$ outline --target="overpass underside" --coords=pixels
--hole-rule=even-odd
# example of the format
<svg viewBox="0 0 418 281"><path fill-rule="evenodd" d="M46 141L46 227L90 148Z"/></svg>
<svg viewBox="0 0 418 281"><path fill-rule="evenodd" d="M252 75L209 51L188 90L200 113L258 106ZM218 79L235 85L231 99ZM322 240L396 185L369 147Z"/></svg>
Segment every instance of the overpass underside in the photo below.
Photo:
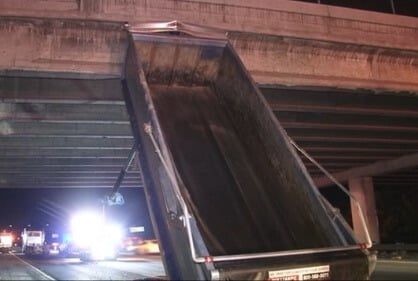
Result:
<svg viewBox="0 0 418 281"><path fill-rule="evenodd" d="M110 1L1 1L0 6L0 95L2 99L0 117L0 188L87 188L96 187L111 188L128 157L133 141L120 83L127 47L127 32L143 22L166 22L177 20L215 29L214 33L228 38L291 139L338 179L344 183L361 178L372 179L372 186L410 187L417 185L418 143L418 22L413 18L287 1L266 1L263 7L259 1L147 1L128 2ZM308 171L319 187L333 184L310 160L302 157ZM141 187L142 182L138 167L133 165L121 187Z"/></svg>

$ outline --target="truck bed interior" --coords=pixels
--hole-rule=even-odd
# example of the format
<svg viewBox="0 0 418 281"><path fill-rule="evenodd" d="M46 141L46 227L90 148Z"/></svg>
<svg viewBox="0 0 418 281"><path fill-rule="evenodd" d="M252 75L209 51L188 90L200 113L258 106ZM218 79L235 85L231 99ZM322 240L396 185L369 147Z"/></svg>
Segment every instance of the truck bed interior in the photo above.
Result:
<svg viewBox="0 0 418 281"><path fill-rule="evenodd" d="M163 156L175 172L181 195L189 208L203 243L197 243L197 253L204 252L211 256L243 255L248 254L346 246L354 241L346 238L329 216L306 170L283 129L249 75L226 40L199 39L183 35L134 35L133 45L136 55L128 58L137 62L139 71L135 75L128 73L133 103L141 104L137 113L138 123L152 123L155 136L158 142L157 147L152 147L139 125L133 126L133 131L138 130L138 138L142 138L141 145L146 152L141 158L145 176L149 169L149 178L144 179L150 197L162 213L171 207L166 205L171 199L163 191L171 184L161 177L161 165L154 151L161 149ZM169 215L155 216L154 221L161 240L171 239L160 227L173 234L172 219L165 224L158 221ZM365 256L358 252L350 258L350 263L364 264ZM171 240L171 247L179 249L175 241ZM228 267L236 269L237 264L228 263ZM361 267L361 275L367 271L366 267ZM255 266L247 263L248 269ZM136 69L131 66L130 72Z"/></svg>

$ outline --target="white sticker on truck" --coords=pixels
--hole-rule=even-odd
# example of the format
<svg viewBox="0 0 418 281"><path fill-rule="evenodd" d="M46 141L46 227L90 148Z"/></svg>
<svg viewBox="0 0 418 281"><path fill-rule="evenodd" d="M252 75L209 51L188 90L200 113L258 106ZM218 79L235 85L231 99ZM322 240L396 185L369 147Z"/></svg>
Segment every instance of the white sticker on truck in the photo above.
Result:
<svg viewBox="0 0 418 281"><path fill-rule="evenodd" d="M329 280L330 276L329 272L330 266L328 265L321 266L308 267L289 269L283 270L269 271L269 276L268 280L278 280L282 281L287 280L287 281L294 280Z"/></svg>

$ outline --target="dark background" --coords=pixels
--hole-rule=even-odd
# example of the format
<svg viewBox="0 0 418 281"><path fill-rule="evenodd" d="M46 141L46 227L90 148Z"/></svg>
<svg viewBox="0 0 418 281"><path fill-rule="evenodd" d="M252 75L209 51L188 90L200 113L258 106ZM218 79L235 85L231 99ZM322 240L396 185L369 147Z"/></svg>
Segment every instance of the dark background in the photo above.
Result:
<svg viewBox="0 0 418 281"><path fill-rule="evenodd" d="M0 189L0 206L1 210L0 217L0 230L10 229L18 233L30 225L31 228L45 228L47 227L56 231L67 231L71 217L74 213L85 210L93 210L99 212L103 211L103 199L110 194L111 189L79 189ZM146 238L153 238L154 236L147 207L146 205L144 192L142 188L128 188L120 190L125 202L123 205L106 205L105 209L106 215L109 219L116 222L126 229L132 226L145 226L145 231L142 235Z"/></svg>
<svg viewBox="0 0 418 281"><path fill-rule="evenodd" d="M406 243L414 244L418 243L418 225L417 221L418 215L418 188L414 187L383 187L375 186L375 196L381 244ZM338 187L330 187L319 190L335 207L339 208L341 213L351 225L351 217L350 202L348 196L342 192Z"/></svg>
<svg viewBox="0 0 418 281"><path fill-rule="evenodd" d="M418 17L418 1L414 0L293 0L295 1L315 3L343 7L373 11L387 13L409 16Z"/></svg>

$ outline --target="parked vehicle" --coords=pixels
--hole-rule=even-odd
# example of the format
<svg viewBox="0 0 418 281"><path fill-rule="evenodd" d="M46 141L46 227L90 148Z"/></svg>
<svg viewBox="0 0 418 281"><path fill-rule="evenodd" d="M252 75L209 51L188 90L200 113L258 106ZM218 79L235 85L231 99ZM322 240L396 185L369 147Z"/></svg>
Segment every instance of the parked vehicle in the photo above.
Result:
<svg viewBox="0 0 418 281"><path fill-rule="evenodd" d="M49 256L59 255L61 252L63 241L60 233L53 231L45 231L45 235L44 250L43 248L44 255Z"/></svg>
<svg viewBox="0 0 418 281"><path fill-rule="evenodd" d="M24 229L21 235L22 237L22 252L26 254L27 255L40 255L44 253L45 232L44 231L39 229L34 230L30 230L25 228Z"/></svg>
<svg viewBox="0 0 418 281"><path fill-rule="evenodd" d="M12 233L7 231L4 231L0 233L0 251L1 253L5 253L9 252L12 248L13 246L13 242L14 238Z"/></svg>
<svg viewBox="0 0 418 281"><path fill-rule="evenodd" d="M153 239L149 240L143 240L140 242L139 243L136 248L136 253L140 255L153 254L160 254L160 251L158 242L156 239Z"/></svg>

